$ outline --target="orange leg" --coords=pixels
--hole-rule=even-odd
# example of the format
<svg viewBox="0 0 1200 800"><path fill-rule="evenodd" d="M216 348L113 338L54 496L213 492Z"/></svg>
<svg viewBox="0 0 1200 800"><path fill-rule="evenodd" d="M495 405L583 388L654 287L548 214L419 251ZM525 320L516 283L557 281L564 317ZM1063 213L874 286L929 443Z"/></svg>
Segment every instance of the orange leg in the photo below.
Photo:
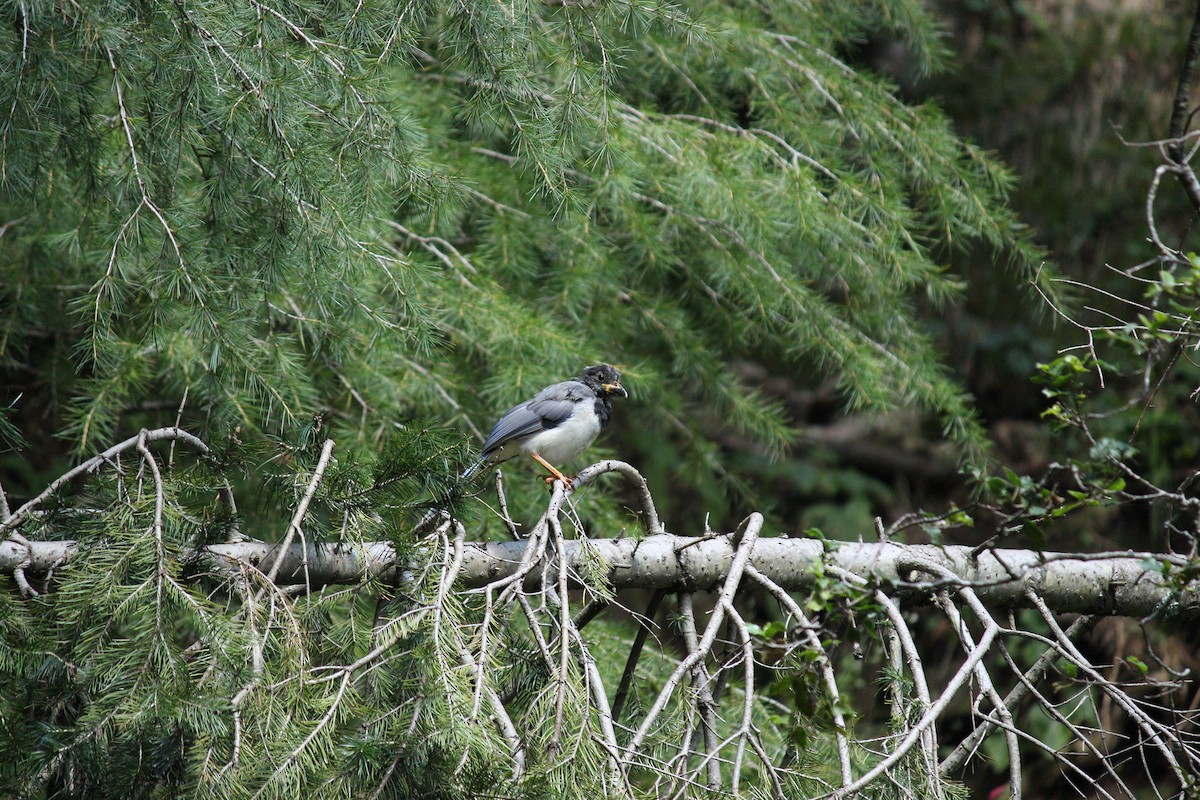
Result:
<svg viewBox="0 0 1200 800"><path fill-rule="evenodd" d="M570 487L573 481L535 452L530 452L531 457L553 474L545 479L548 483L556 479L563 482L565 487Z"/></svg>

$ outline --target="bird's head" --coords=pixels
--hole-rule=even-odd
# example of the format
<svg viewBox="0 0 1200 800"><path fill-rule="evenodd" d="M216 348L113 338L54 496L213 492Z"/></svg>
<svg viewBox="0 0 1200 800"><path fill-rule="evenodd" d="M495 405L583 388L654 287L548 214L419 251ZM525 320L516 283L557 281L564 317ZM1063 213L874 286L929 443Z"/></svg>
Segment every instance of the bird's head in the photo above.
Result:
<svg viewBox="0 0 1200 800"><path fill-rule="evenodd" d="M576 379L586 385L599 395L606 396L628 397L628 393L620 383L620 374L613 366L602 364L585 368Z"/></svg>

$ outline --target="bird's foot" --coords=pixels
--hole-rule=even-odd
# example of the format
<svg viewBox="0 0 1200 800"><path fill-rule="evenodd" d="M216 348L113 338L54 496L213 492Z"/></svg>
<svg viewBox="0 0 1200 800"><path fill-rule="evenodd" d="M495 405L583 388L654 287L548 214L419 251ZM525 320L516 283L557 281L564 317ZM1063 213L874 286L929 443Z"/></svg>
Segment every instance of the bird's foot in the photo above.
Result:
<svg viewBox="0 0 1200 800"><path fill-rule="evenodd" d="M555 481L561 481L564 485L564 489L570 489L573 484L573 478L561 473L558 473L554 475L545 476L543 479L548 489L551 488Z"/></svg>
<svg viewBox="0 0 1200 800"><path fill-rule="evenodd" d="M570 489L572 485L572 478L568 477L537 453L533 452L530 456L539 463L552 474L545 477L545 482L549 488L555 480L562 481L565 489Z"/></svg>

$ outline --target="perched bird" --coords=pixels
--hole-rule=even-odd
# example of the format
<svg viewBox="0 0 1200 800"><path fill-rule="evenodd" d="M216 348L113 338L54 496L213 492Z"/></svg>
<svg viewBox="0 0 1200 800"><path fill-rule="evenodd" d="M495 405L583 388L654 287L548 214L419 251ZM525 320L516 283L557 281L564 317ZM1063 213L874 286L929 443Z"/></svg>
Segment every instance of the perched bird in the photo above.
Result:
<svg viewBox="0 0 1200 800"><path fill-rule="evenodd" d="M507 411L496 424L483 445L481 458L463 473L462 479L468 479L483 469L503 462L525 453L545 467L556 478L569 485L571 481L555 465L567 462L581 454L608 424L612 415L611 397L629 397L621 384L619 371L608 365L597 365L584 368L576 378L547 386L532 397Z"/></svg>

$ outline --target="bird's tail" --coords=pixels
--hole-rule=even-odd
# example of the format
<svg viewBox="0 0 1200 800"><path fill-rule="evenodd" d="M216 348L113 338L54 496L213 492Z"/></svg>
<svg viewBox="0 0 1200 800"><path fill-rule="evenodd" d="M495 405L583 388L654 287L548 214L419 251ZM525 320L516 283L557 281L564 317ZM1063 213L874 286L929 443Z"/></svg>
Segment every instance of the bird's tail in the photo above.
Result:
<svg viewBox="0 0 1200 800"><path fill-rule="evenodd" d="M485 468L488 463L488 459L487 455L483 455L460 474L460 481L466 481L471 479Z"/></svg>

